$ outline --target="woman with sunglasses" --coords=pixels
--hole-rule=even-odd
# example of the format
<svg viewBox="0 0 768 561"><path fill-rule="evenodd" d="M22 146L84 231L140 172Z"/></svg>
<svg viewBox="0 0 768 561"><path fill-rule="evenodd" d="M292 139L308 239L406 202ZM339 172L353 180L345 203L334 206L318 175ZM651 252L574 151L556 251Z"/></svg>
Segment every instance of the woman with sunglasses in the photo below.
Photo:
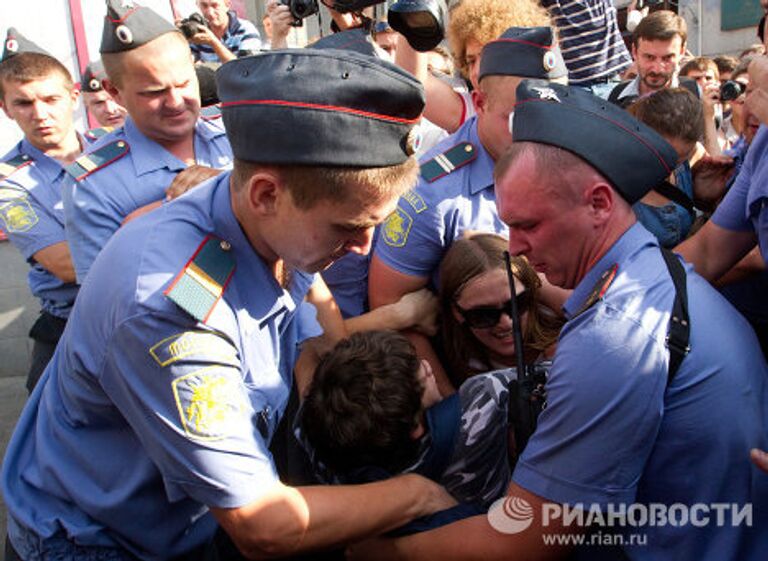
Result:
<svg viewBox="0 0 768 561"><path fill-rule="evenodd" d="M480 373L517 365L513 331L513 324L509 314L511 294L504 257L508 241L496 234L476 234L454 242L441 263L439 296L442 316L442 339L450 379L457 388L467 377ZM536 273L523 257L512 257L512 268L515 280L518 308L521 318L525 363L551 356L563 321L550 310L542 305L539 299L540 281Z"/></svg>

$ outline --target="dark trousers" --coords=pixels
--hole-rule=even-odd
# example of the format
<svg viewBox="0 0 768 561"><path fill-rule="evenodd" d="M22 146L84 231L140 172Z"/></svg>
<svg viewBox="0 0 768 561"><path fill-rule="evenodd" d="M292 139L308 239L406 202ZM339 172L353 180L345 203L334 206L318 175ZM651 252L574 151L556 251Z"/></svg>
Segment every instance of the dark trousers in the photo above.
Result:
<svg viewBox="0 0 768 561"><path fill-rule="evenodd" d="M30 369L28 373L26 385L28 392L31 393L53 355L57 345L66 325L66 319L57 317L43 310L28 334L34 340Z"/></svg>

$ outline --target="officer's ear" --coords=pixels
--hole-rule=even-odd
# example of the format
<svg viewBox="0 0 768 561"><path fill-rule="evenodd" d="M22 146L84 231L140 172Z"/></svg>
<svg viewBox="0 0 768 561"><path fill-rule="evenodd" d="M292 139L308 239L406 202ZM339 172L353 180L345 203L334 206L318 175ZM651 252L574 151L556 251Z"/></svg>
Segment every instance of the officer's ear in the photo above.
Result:
<svg viewBox="0 0 768 561"><path fill-rule="evenodd" d="M604 182L596 182L585 189L584 196L596 223L603 223L608 221L616 204L616 197L619 196L609 184Z"/></svg>
<svg viewBox="0 0 768 561"><path fill-rule="evenodd" d="M487 108L488 102L488 97L487 93L483 92L479 88L472 91L471 93L473 104L477 113L480 114Z"/></svg>
<svg viewBox="0 0 768 561"><path fill-rule="evenodd" d="M288 193L282 185L278 176L266 170L259 170L252 175L244 187L247 190L246 197L248 204L252 212L261 216L269 216L276 213L282 199L284 199Z"/></svg>

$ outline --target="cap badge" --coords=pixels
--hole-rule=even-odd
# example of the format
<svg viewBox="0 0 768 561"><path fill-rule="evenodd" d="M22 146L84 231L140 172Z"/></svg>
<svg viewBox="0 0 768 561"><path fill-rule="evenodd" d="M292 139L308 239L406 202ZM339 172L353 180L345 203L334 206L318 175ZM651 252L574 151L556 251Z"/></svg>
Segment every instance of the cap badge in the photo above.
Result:
<svg viewBox="0 0 768 561"><path fill-rule="evenodd" d="M531 87L532 90L538 93L540 99L545 100L554 101L558 103L562 103L558 96L556 92L552 88L544 87Z"/></svg>
<svg viewBox="0 0 768 561"><path fill-rule="evenodd" d="M543 65L544 69L548 72L555 68L557 64L557 60L555 54L551 51L547 51L543 57Z"/></svg>
<svg viewBox="0 0 768 561"><path fill-rule="evenodd" d="M120 25L115 28L115 33L118 40L124 44L131 44L133 41L133 36L131 31L126 25Z"/></svg>
<svg viewBox="0 0 768 561"><path fill-rule="evenodd" d="M7 51L12 52L17 52L19 47L18 41L16 39L10 38L12 39L8 39L5 46L6 46Z"/></svg>
<svg viewBox="0 0 768 561"><path fill-rule="evenodd" d="M125 9L131 9L135 7L135 4L133 0L121 0L121 7Z"/></svg>
<svg viewBox="0 0 768 561"><path fill-rule="evenodd" d="M405 151L408 156L413 156L419 148L422 140L420 131L418 126L414 126L409 132L406 138L405 147Z"/></svg>
<svg viewBox="0 0 768 561"><path fill-rule="evenodd" d="M101 86L100 81L95 78L92 78L89 82L89 88L92 90L97 90L101 89Z"/></svg>

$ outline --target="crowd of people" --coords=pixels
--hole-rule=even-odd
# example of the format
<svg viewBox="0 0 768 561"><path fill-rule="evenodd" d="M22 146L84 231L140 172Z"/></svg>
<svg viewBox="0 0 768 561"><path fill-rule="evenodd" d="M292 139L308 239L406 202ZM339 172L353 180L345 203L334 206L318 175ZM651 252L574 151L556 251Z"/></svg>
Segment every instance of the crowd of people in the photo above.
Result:
<svg viewBox="0 0 768 561"><path fill-rule="evenodd" d="M79 87L61 61L11 27L0 62L0 105L24 136L0 163L0 225L30 265L29 289L41 302L27 384L30 394L2 462L2 493L9 512L5 559L202 560L279 558L358 559L618 559L763 560L768 552L768 347L764 151L768 148L768 59L761 43L734 57L694 57L688 51L685 19L666 9L636 11L628 44L608 0L459 0L447 10L446 46L427 51L364 9L322 0L334 31L303 48L287 47L296 18L287 1L267 0L268 42L224 0L196 0L200 15L171 23L138 2L107 0L99 59L83 70ZM100 127L78 132L73 115L79 97ZM559 507L593 513L585 524L551 514ZM664 517L636 523L637 509Z"/></svg>

